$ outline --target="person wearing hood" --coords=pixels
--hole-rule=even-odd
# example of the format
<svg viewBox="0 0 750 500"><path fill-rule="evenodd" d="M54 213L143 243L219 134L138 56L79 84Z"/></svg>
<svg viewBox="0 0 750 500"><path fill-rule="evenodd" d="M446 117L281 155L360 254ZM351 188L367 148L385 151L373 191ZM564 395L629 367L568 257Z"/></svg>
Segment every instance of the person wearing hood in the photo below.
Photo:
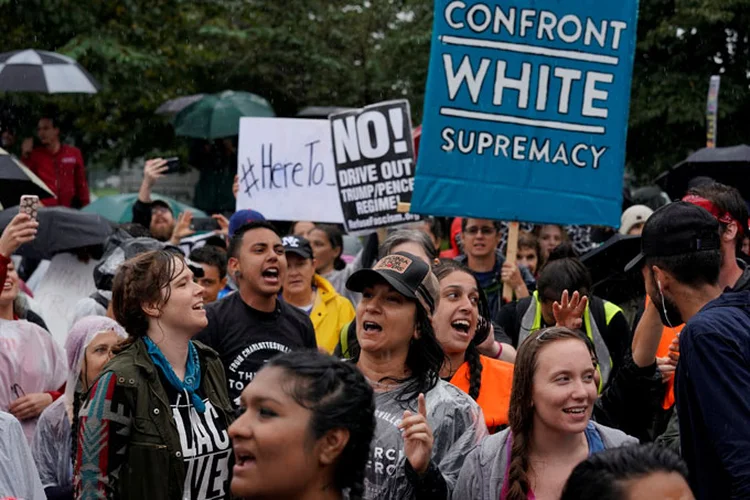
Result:
<svg viewBox="0 0 750 500"><path fill-rule="evenodd" d="M449 248L440 252L440 258L454 259L460 256L463 252L463 245L461 241L461 232L462 218L457 217L452 220L449 230Z"/></svg>
<svg viewBox="0 0 750 500"><path fill-rule="evenodd" d="M0 410L13 414L21 423L27 439L31 440L38 417L60 394L66 378L65 354L48 332L37 325L18 318L15 308L20 291L19 286L20 279L10 256L21 244L34 240L38 223L25 214L17 214L0 236L0 277L3 287L0 293Z"/></svg>
<svg viewBox="0 0 750 500"><path fill-rule="evenodd" d="M46 500L45 491L40 480L29 446L20 423L10 414L0 411L0 491L4 498L12 499L17 498L27 500Z"/></svg>
<svg viewBox="0 0 750 500"><path fill-rule="evenodd" d="M468 267L477 279L488 299L490 310L493 315L499 310L503 303L502 296L503 285L507 283L512 287L514 295L518 299L528 297L530 292L534 290L535 281L528 269L505 262L505 258L498 248L501 238L501 222L484 219L467 218L462 220L462 238L465 254L455 259Z"/></svg>
<svg viewBox="0 0 750 500"><path fill-rule="evenodd" d="M698 499L729 498L750 498L750 427L744 424L750 421L750 291L723 290L720 284L722 268L722 243L727 231L720 231L720 222L712 212L695 204L682 201L658 209L645 224L641 240L641 252L628 266L626 270L639 267L643 275L646 292L655 306L647 309L641 322L647 325L650 316L658 315L663 325L673 327L686 322L679 336L679 357L675 377L675 389L682 455L688 465L690 485Z"/></svg>
<svg viewBox="0 0 750 500"><path fill-rule="evenodd" d="M300 236L285 236L282 240L287 259L288 267L283 286L282 295L285 301L310 316L315 332L318 347L323 348L327 353L332 353L338 343L341 330L355 317L354 308L349 300L338 294L329 282L315 272L316 264L311 246L308 240Z"/></svg>
<svg viewBox="0 0 750 500"><path fill-rule="evenodd" d="M91 387L106 363L111 359L113 346L127 337L125 330L115 321L105 317L90 316L82 319L75 324L68 333L65 344L69 371L64 395L47 408L40 416L31 445L34 459L48 499L60 500L73 498L72 480L73 476L73 467L71 451L73 417L80 405L80 398Z"/></svg>

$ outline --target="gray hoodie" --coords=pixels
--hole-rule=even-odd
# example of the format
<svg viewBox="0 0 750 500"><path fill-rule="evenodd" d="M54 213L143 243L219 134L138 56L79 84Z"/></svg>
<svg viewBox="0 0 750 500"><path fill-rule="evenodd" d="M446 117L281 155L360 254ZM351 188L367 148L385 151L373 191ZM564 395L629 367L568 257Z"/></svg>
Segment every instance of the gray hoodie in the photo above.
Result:
<svg viewBox="0 0 750 500"><path fill-rule="evenodd" d="M470 453L464 462L451 498L455 500L496 500L501 498L501 494L508 464L508 451L507 447L509 428L486 439ZM605 449L638 444L638 440L618 430L603 426L593 421L594 426L600 435Z"/></svg>

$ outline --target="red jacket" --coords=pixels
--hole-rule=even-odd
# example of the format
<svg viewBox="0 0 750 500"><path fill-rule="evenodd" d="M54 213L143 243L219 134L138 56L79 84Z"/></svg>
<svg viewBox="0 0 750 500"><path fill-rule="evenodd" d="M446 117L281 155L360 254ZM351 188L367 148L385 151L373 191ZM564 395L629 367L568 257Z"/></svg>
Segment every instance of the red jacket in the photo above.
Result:
<svg viewBox="0 0 750 500"><path fill-rule="evenodd" d="M52 154L46 147L36 147L25 161L26 165L57 195L57 199L53 198L42 199L42 203L46 206L63 206L77 208L85 206L90 203L90 196L83 159L80 150L72 146L61 144L60 148L56 154Z"/></svg>

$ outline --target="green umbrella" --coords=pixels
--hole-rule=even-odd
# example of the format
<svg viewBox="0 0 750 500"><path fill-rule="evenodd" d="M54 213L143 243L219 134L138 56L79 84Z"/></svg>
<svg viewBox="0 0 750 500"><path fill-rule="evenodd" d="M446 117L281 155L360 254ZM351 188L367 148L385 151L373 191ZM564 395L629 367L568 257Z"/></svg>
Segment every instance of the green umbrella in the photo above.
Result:
<svg viewBox="0 0 750 500"><path fill-rule="evenodd" d="M82 209L83 212L93 213L98 214L111 221L117 223L126 223L132 221L132 208L139 195L136 193L105 196L97 199ZM168 197L154 194L151 199L165 201L171 206L175 216L184 211L188 210L192 211L195 217L207 217L207 213Z"/></svg>
<svg viewBox="0 0 750 500"><path fill-rule="evenodd" d="M218 138L237 136L239 132L239 120L243 117L276 117L270 104L263 98L254 94L245 92L225 91L218 94L207 95L200 100L186 107L177 114L174 121L176 135L211 140Z"/></svg>

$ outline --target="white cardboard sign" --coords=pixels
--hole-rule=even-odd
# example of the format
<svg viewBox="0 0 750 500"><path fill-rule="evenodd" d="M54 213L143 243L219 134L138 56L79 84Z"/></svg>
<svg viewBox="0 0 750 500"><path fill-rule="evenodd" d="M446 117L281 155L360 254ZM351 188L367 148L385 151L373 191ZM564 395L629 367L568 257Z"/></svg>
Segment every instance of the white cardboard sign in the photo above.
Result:
<svg viewBox="0 0 750 500"><path fill-rule="evenodd" d="M333 157L330 124L327 120L271 118L241 118L240 125L238 156L239 191L237 198L237 209L252 209L261 212L267 219L286 221L308 220L316 222L343 223L343 215L337 186L335 165Z"/></svg>

